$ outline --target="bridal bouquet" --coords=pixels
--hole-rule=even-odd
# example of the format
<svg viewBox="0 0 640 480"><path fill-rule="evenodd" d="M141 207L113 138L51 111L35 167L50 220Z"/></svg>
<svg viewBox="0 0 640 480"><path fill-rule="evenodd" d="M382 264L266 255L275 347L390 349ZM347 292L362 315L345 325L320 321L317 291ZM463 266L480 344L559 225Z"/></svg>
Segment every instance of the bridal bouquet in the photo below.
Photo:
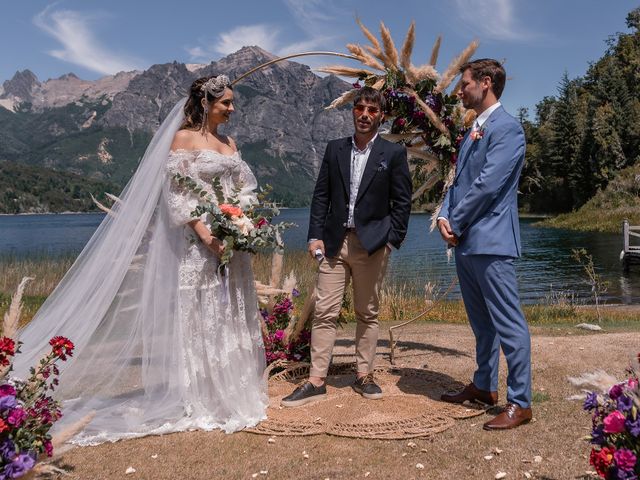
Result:
<svg viewBox="0 0 640 480"><path fill-rule="evenodd" d="M630 370L630 377L627 381L613 385L607 393L601 394L594 392L589 393L584 403L584 409L592 413L592 431L589 438L591 443L595 445L591 450L590 461L599 476L606 479L639 479L640 472L640 390L637 370ZM640 354L637 361L640 362Z"/></svg>
<svg viewBox="0 0 640 480"><path fill-rule="evenodd" d="M11 359L19 350L21 344L8 337L0 337L0 364L2 368L0 384L0 480L18 478L24 475L34 467L39 454L53 455L53 446L49 430L58 419L62 416L59 403L47 393L53 391L58 384L59 371L56 365L57 361L64 361L73 354L74 345L68 338L57 336L50 340L51 349L30 372L30 377L25 381L12 378L6 379L6 375L10 371Z"/></svg>
<svg viewBox="0 0 640 480"><path fill-rule="evenodd" d="M265 250L277 250L282 251L284 247L280 233L295 224L285 222L273 223L272 219L279 214L279 209L272 203L265 200L270 190L262 191L258 196L259 203L243 210L239 205L238 192L234 192L230 197L225 197L220 181L217 177L211 182L215 198L189 177L176 174L174 178L178 185L187 188L203 200L190 215L194 217L199 217L206 213L206 221L213 235L223 242L224 250L220 260L220 267L222 271L232 258L234 251L245 251L253 254Z"/></svg>

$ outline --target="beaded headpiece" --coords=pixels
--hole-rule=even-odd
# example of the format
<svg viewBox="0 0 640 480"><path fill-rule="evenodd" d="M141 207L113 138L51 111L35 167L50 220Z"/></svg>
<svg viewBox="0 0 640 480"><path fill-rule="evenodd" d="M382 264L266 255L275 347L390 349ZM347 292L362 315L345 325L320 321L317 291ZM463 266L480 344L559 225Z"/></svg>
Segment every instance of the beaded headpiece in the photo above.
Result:
<svg viewBox="0 0 640 480"><path fill-rule="evenodd" d="M225 88L229 87L231 83L229 79L226 75L219 75L208 80L200 87L202 91L209 94L215 98L220 98L224 93Z"/></svg>

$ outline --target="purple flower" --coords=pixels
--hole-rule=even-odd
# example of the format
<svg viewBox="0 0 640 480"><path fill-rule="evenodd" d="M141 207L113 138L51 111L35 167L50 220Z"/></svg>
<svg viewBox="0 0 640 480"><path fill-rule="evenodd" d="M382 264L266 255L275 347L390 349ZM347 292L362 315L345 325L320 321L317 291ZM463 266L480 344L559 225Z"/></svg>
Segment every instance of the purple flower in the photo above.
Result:
<svg viewBox="0 0 640 480"><path fill-rule="evenodd" d="M632 436L636 438L640 436L640 416L638 416L635 421L628 419L626 420L625 425L626 429L630 432Z"/></svg>
<svg viewBox="0 0 640 480"><path fill-rule="evenodd" d="M617 409L623 412L629 412L631 409L633 405L633 400L629 397L623 394L617 398Z"/></svg>
<svg viewBox="0 0 640 480"><path fill-rule="evenodd" d="M294 298L300 296L300 293L295 287L292 291L292 295Z"/></svg>
<svg viewBox="0 0 640 480"><path fill-rule="evenodd" d="M7 396L0 397L0 411L10 409L15 407L17 402L15 397L11 395L7 395Z"/></svg>
<svg viewBox="0 0 640 480"><path fill-rule="evenodd" d="M609 397L614 400L618 398L619 396L623 394L623 389L621 385L617 384L613 386L612 386L610 390L609 391Z"/></svg>
<svg viewBox="0 0 640 480"><path fill-rule="evenodd" d="M15 446L11 439L7 438L0 442L0 456L6 460L12 459L15 455Z"/></svg>
<svg viewBox="0 0 640 480"><path fill-rule="evenodd" d="M604 427L601 423L600 425L595 426L592 430L590 443L601 446L603 446L605 442Z"/></svg>
<svg viewBox="0 0 640 480"><path fill-rule="evenodd" d="M625 448L617 449L614 454L614 458L617 466L620 470L632 471L634 469L637 459L634 453L630 450Z"/></svg>
<svg viewBox="0 0 640 480"><path fill-rule="evenodd" d="M4 473L7 478L18 478L22 476L35 466L35 459L30 455L25 453L21 453L9 464L5 466Z"/></svg>
<svg viewBox="0 0 640 480"><path fill-rule="evenodd" d="M598 396L596 392L592 392L587 395L587 396L583 404L584 411L585 410L590 410L595 409L598 405L598 399L597 401Z"/></svg>

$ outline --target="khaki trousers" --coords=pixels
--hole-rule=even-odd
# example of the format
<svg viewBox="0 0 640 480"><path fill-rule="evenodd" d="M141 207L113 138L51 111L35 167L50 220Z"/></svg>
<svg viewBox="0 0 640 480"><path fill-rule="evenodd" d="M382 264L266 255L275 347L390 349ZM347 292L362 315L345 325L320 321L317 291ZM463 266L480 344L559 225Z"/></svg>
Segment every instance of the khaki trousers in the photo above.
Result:
<svg viewBox="0 0 640 480"><path fill-rule="evenodd" d="M386 269L391 248L385 245L370 256L362 246L355 232L350 230L345 237L341 250L336 257L326 258L320 263L316 286L316 303L311 338L311 364L310 375L324 378L327 374L335 341L337 322L345 289L351 280L353 293L353 302L357 323L355 340L357 372L367 374L373 372L378 335L379 292Z"/></svg>

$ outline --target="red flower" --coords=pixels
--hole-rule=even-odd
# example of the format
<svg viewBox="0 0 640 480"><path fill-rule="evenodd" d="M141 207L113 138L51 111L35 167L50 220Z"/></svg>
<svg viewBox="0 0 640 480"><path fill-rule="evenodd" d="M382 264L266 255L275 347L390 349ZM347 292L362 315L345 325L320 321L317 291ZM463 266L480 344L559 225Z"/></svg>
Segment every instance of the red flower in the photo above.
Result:
<svg viewBox="0 0 640 480"><path fill-rule="evenodd" d="M266 225L268 225L269 222L263 217L255 224L256 228L260 228Z"/></svg>
<svg viewBox="0 0 640 480"><path fill-rule="evenodd" d="M10 428L4 420L0 418L0 432L3 432L10 429Z"/></svg>
<svg viewBox="0 0 640 480"><path fill-rule="evenodd" d="M72 356L74 345L70 340L65 337L60 336L56 336L51 339L49 343L52 347L53 353L62 360L65 361L67 356Z"/></svg>
<svg viewBox="0 0 640 480"><path fill-rule="evenodd" d="M242 215L242 211L239 207L229 204L220 204L219 207L222 213L228 217L238 217Z"/></svg>
<svg viewBox="0 0 640 480"><path fill-rule="evenodd" d="M4 337L0 338L0 351L8 355L14 355L15 353L15 344L14 340L8 337L4 336Z"/></svg>
<svg viewBox="0 0 640 480"><path fill-rule="evenodd" d="M613 463L615 449L607 447L605 447L598 451L592 449L590 456L590 464L594 466L599 476L605 479L609 466Z"/></svg>

